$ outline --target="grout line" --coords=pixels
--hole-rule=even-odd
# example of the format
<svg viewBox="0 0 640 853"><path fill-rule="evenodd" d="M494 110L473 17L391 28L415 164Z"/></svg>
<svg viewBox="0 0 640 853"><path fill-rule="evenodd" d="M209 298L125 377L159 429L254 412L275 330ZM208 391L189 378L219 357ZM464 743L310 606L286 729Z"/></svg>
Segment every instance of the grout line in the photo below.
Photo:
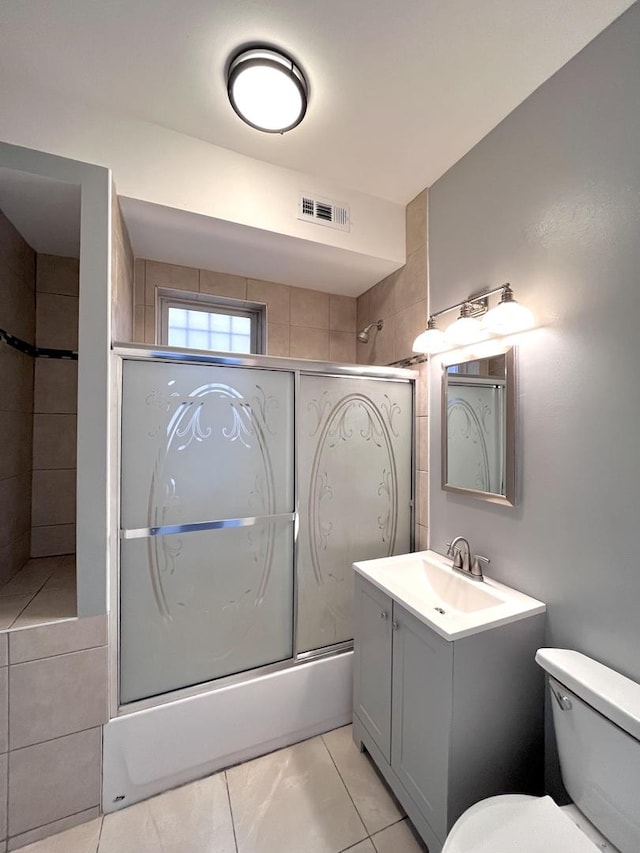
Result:
<svg viewBox="0 0 640 853"><path fill-rule="evenodd" d="M229 806L230 815L231 819L232 829L236 853L238 853L238 845L234 818L233 814L233 810L231 802L230 793L228 782L227 773L226 769L221 772L223 772L224 780Z"/></svg>
<svg viewBox="0 0 640 853"><path fill-rule="evenodd" d="M324 738L324 734L321 736L322 742L325 747L343 785L346 791L348 796L352 803L357 815L360 820L365 831L366 837L360 840L362 841L369 837L369 833L367 828L348 787L343 777Z"/></svg>
<svg viewBox="0 0 640 853"><path fill-rule="evenodd" d="M102 835L104 824L104 814L100 814L100 827L98 835L98 840L96 848L95 853L99 853L100 843L101 843Z"/></svg>

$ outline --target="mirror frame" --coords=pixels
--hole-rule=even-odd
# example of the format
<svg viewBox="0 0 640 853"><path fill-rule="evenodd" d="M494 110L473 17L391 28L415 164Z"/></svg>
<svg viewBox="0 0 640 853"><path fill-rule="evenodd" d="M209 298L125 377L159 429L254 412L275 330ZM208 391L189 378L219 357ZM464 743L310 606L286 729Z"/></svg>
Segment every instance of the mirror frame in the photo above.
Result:
<svg viewBox="0 0 640 853"><path fill-rule="evenodd" d="M454 364L460 364L478 360L479 356L475 354L456 356L452 353L449 359L442 363L441 398L441 488L446 491L477 498L491 503L509 506L516 506L516 360L515 345L502 350L505 357L505 414L506 418L505 429L505 495L454 486L447 483L448 473L448 456L447 439L448 435L447 410L448 367ZM484 357L490 357L501 354L499 348L495 353L491 353Z"/></svg>

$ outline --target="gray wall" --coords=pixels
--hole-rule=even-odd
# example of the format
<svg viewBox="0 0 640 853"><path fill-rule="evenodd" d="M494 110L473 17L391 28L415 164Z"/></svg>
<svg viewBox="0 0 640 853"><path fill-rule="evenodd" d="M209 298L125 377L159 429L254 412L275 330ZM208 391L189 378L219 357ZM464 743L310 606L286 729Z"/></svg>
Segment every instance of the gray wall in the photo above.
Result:
<svg viewBox="0 0 640 853"><path fill-rule="evenodd" d="M440 490L440 370L436 359L431 367L431 546L440 552L451 535L466 534L475 550L492 558L489 574L548 603L547 644L577 649L640 681L640 323L640 4L634 6L529 98L429 190L430 309L438 310L480 288L511 281L517 296L534 310L542 328L523 336L519 348L519 505L512 510L449 494Z"/></svg>

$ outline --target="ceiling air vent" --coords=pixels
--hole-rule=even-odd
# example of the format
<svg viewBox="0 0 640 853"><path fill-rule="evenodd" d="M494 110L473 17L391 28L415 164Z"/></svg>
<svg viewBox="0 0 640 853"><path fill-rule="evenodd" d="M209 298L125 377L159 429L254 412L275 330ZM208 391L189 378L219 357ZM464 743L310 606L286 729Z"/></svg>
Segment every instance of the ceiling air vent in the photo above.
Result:
<svg viewBox="0 0 640 853"><path fill-rule="evenodd" d="M302 194L299 199L298 208L298 219L305 221L311 221L318 224L345 231L350 231L350 212L348 206L325 199L315 198L307 194Z"/></svg>

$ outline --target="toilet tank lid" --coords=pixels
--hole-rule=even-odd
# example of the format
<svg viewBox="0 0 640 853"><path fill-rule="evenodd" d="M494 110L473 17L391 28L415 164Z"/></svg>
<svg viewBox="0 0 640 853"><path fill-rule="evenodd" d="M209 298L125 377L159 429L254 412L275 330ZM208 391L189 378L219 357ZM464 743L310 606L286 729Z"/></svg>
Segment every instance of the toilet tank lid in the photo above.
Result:
<svg viewBox="0 0 640 853"><path fill-rule="evenodd" d="M600 713L640 741L640 684L620 674L606 666L576 651L563 649L543 648L537 651L535 660L538 664L567 688Z"/></svg>

